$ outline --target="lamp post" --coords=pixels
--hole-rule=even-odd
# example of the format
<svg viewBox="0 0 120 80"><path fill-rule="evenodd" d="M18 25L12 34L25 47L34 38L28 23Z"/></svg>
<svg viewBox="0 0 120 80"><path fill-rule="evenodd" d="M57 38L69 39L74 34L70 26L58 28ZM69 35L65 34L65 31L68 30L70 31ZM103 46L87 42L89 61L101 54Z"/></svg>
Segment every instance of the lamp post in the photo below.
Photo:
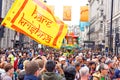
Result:
<svg viewBox="0 0 120 80"><path fill-rule="evenodd" d="M113 50L112 45L113 47L112 43L113 45L113 41L112 28L112 24L113 12L113 0L111 0L111 13L110 26L110 30L109 41L110 41L109 50L110 51L112 52Z"/></svg>

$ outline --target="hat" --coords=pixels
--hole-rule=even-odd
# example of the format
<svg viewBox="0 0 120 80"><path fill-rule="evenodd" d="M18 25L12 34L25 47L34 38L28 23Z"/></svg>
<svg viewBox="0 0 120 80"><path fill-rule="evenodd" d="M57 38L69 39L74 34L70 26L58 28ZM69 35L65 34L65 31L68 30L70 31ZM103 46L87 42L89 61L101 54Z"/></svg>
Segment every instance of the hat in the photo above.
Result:
<svg viewBox="0 0 120 80"><path fill-rule="evenodd" d="M80 53L77 55L82 57L83 55L83 53Z"/></svg>
<svg viewBox="0 0 120 80"><path fill-rule="evenodd" d="M60 61L66 60L65 57L60 57L59 60Z"/></svg>

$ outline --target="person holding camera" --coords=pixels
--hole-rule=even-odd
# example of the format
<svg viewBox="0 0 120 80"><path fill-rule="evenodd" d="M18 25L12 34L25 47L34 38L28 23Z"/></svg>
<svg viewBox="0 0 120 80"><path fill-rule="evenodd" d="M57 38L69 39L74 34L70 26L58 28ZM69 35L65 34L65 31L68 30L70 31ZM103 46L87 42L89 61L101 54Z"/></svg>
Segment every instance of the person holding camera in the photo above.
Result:
<svg viewBox="0 0 120 80"><path fill-rule="evenodd" d="M43 71L41 75L42 80L64 80L64 73L59 63L56 63L56 62L52 60L48 60L45 65L43 69L44 73ZM55 71L56 69L58 72L57 74Z"/></svg>

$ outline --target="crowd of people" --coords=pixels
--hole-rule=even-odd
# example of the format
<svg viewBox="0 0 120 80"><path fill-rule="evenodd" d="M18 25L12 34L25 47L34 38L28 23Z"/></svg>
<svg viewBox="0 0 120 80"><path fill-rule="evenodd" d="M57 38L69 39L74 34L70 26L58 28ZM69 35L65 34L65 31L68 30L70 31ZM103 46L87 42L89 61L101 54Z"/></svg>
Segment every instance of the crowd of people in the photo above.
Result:
<svg viewBox="0 0 120 80"><path fill-rule="evenodd" d="M100 51L98 50L93 50L87 49L89 50L83 49L85 50L73 49L71 54L70 51L72 50L62 49L58 50L50 48L42 49L24 49L22 50L10 48L8 49L0 49L0 80L120 80L120 57L118 54L117 56L110 52L109 53Z"/></svg>

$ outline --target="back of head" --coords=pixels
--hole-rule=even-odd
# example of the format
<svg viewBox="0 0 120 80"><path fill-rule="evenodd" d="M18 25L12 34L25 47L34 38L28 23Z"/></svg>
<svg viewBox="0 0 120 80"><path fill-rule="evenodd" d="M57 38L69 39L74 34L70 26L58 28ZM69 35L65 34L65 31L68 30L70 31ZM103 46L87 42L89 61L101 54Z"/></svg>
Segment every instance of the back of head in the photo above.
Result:
<svg viewBox="0 0 120 80"><path fill-rule="evenodd" d="M49 72L53 72L55 68L56 65L54 61L52 60L48 60L45 66L46 70Z"/></svg>
<svg viewBox="0 0 120 80"><path fill-rule="evenodd" d="M100 65L99 71L100 69L100 71L106 69L108 69L108 65L103 63L101 64Z"/></svg>
<svg viewBox="0 0 120 80"><path fill-rule="evenodd" d="M40 59L38 59L34 61L37 62L39 66L39 68L41 68L42 69L44 65L44 61Z"/></svg>
<svg viewBox="0 0 120 80"><path fill-rule="evenodd" d="M64 72L66 80L74 80L75 79L76 71L75 67L73 66L67 66L69 67L65 68Z"/></svg>
<svg viewBox="0 0 120 80"><path fill-rule="evenodd" d="M30 60L25 60L23 63L23 66L25 70L26 65L29 61Z"/></svg>
<svg viewBox="0 0 120 80"><path fill-rule="evenodd" d="M34 75L35 73L39 68L38 64L34 61L29 61L31 62L26 63L25 71L27 75Z"/></svg>
<svg viewBox="0 0 120 80"><path fill-rule="evenodd" d="M80 76L88 76L89 74L89 68L86 66L82 67L81 66L80 72Z"/></svg>
<svg viewBox="0 0 120 80"><path fill-rule="evenodd" d="M20 71L22 72L18 73L18 80L24 80L25 74L26 74L25 71Z"/></svg>
<svg viewBox="0 0 120 80"><path fill-rule="evenodd" d="M14 67L9 63L8 63L6 64L5 64L4 68L6 72L7 72Z"/></svg>
<svg viewBox="0 0 120 80"><path fill-rule="evenodd" d="M75 64L75 67L79 67L80 65L79 61L78 63L77 61Z"/></svg>

